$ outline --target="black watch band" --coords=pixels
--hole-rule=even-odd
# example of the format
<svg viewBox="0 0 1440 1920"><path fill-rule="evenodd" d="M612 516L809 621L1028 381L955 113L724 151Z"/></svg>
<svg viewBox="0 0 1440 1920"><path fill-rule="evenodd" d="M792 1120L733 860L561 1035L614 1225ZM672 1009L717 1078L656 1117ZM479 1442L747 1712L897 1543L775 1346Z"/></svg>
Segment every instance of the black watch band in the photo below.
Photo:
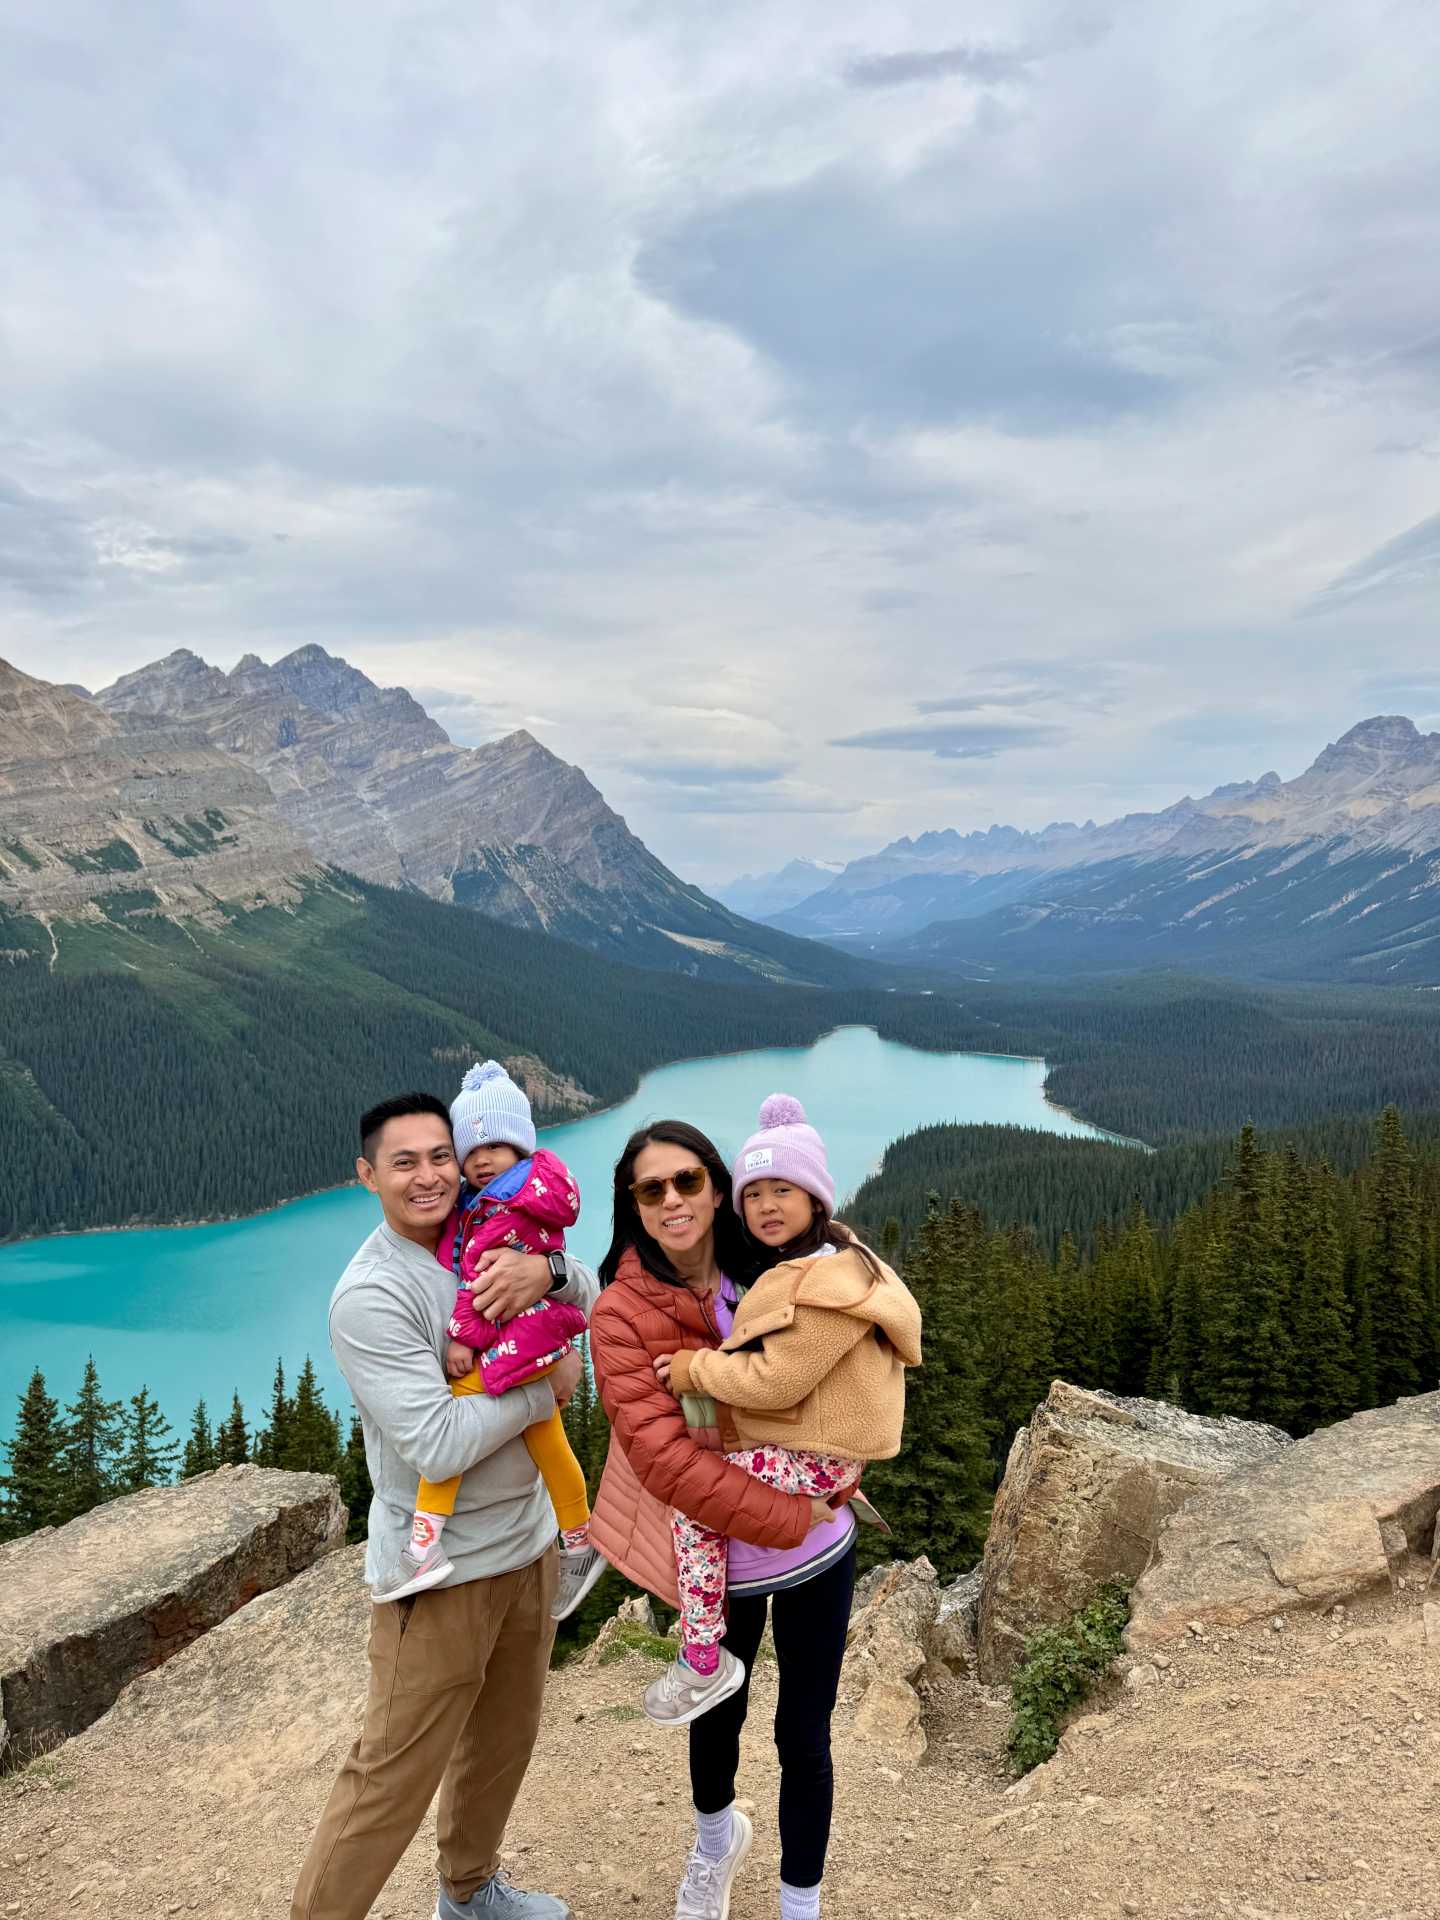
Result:
<svg viewBox="0 0 1440 1920"><path fill-rule="evenodd" d="M568 1284L568 1270L565 1253L556 1249L545 1255L551 1276L551 1282L547 1292L555 1293Z"/></svg>

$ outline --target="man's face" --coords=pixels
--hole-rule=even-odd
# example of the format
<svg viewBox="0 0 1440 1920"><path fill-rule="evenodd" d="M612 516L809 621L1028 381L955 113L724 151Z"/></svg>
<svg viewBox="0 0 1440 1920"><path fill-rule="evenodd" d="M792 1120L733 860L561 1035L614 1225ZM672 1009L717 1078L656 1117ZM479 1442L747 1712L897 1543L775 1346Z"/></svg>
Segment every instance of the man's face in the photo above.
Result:
<svg viewBox="0 0 1440 1920"><path fill-rule="evenodd" d="M458 1198L459 1174L450 1127L435 1114L419 1114L389 1119L372 1145L374 1161L360 1157L356 1164L359 1181L379 1197L386 1222L398 1235L432 1248L438 1243L444 1220Z"/></svg>

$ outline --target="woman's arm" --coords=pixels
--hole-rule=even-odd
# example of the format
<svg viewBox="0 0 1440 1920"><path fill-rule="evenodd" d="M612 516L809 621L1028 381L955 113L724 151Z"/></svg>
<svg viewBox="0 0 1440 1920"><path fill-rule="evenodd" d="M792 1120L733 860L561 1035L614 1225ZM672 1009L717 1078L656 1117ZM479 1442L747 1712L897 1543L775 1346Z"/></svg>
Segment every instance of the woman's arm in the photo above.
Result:
<svg viewBox="0 0 1440 1920"><path fill-rule="evenodd" d="M608 1299L603 1293L591 1321L591 1352L602 1403L637 1478L653 1497L720 1533L763 1547L790 1548L799 1545L812 1525L812 1506L807 1496L783 1494L754 1479L693 1438L678 1400L657 1382L648 1353L619 1312L607 1311Z"/></svg>
<svg viewBox="0 0 1440 1920"><path fill-rule="evenodd" d="M674 1394L698 1390L734 1407L760 1412L795 1408L857 1343L871 1333L870 1324L830 1308L797 1306L792 1324L762 1337L755 1347L736 1351L677 1352L671 1359L671 1387Z"/></svg>

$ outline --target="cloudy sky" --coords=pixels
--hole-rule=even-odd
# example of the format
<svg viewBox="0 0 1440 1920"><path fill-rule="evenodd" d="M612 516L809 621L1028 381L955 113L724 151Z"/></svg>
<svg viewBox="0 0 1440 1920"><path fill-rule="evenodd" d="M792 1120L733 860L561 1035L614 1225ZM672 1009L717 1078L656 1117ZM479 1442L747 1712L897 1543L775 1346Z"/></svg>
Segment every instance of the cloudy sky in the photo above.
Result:
<svg viewBox="0 0 1440 1920"><path fill-rule="evenodd" d="M159 0L125 13L85 0L19 0L0 27L7 95L0 144L0 653L31 673L95 685L183 644L221 665L315 641L421 696L458 740L479 741L522 723L579 764L671 865L709 883L801 853L841 859L911 830L1119 814L1273 767L1289 776L1359 717L1384 710L1440 727L1440 19L1432 0L974 0L974 4L532 4Z"/></svg>

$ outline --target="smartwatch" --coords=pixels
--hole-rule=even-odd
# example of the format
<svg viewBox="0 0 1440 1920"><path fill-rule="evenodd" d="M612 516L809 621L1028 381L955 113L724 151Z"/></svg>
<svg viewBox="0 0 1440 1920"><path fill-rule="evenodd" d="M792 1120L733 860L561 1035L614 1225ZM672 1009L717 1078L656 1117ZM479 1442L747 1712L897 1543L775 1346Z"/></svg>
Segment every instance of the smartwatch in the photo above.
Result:
<svg viewBox="0 0 1440 1920"><path fill-rule="evenodd" d="M555 1250L545 1255L552 1279L547 1292L552 1295L567 1285L569 1277L566 1256L563 1251Z"/></svg>

